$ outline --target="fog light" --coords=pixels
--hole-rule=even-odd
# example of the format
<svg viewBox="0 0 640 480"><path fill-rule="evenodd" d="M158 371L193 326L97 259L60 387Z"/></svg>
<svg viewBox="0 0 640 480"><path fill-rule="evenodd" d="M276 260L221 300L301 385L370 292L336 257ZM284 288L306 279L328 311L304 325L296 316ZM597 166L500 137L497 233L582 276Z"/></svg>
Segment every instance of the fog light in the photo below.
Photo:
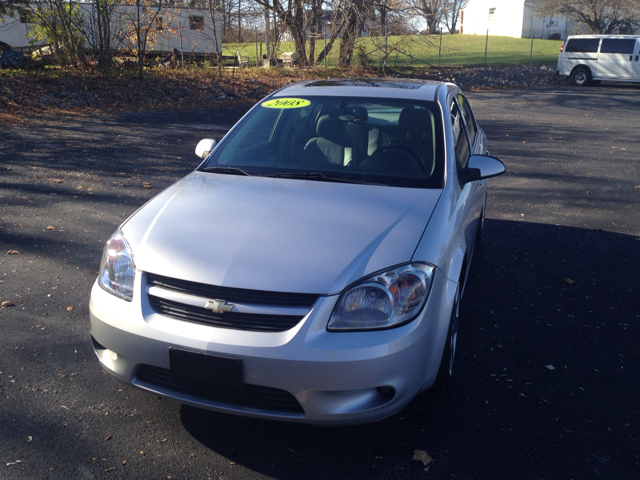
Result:
<svg viewBox="0 0 640 480"><path fill-rule="evenodd" d="M380 386L382 387L377 387L377 389L378 393L386 399L388 400L392 399L395 395L395 390L393 387L387 386Z"/></svg>

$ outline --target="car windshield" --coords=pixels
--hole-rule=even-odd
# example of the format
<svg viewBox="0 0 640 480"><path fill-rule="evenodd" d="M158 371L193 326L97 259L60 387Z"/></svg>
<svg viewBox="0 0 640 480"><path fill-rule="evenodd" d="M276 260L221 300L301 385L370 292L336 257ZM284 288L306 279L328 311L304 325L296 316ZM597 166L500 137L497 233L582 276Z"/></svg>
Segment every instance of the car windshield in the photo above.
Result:
<svg viewBox="0 0 640 480"><path fill-rule="evenodd" d="M440 110L437 103L391 99L342 97L329 96L325 97L268 98L255 107L218 146L200 170L211 172L240 175L255 175L323 181L333 181L424 188L442 188L444 175L444 145Z"/></svg>

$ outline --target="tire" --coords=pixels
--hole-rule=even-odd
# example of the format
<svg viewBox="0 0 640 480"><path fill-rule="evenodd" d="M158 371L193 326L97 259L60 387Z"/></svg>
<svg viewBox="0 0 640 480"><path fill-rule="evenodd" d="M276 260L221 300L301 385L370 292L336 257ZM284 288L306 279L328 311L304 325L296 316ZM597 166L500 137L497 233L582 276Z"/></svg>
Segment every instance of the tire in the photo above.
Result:
<svg viewBox="0 0 640 480"><path fill-rule="evenodd" d="M574 85L579 86L584 86L588 85L591 81L591 71L586 67L577 67L571 74L571 79Z"/></svg>

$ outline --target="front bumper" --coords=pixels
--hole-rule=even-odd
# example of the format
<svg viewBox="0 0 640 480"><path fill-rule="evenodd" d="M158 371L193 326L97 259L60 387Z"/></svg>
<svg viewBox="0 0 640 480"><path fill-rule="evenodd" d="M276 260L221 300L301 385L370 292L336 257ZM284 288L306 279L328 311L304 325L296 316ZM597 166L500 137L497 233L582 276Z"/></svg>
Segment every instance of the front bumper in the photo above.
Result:
<svg viewBox="0 0 640 480"><path fill-rule="evenodd" d="M436 269L429 298L420 316L407 325L389 330L366 332L326 332L326 326L338 296L320 297L306 317L292 329L282 332L253 332L218 328L167 318L155 312L149 304L146 293L137 291L132 302L126 302L106 292L95 283L92 292L90 306L91 332L94 348L103 368L118 379L152 393L198 407L234 414L327 426L365 423L383 419L399 411L418 393L432 385L437 374L446 336L456 285ZM219 392L209 389L185 389L171 381L169 353L171 347L241 360L245 389L241 392ZM136 286L143 285L144 274L137 273Z"/></svg>

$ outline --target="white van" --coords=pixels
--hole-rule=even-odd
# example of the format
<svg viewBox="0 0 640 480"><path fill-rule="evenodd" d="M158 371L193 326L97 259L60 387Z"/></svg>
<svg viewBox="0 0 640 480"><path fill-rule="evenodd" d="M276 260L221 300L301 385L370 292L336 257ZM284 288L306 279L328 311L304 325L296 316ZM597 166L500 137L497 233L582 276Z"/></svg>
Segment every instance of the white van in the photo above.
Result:
<svg viewBox="0 0 640 480"><path fill-rule="evenodd" d="M578 86L586 85L604 80L611 81L640 82L640 35L582 35L578 36L569 36L562 45L558 61L558 75L570 77L573 83Z"/></svg>

